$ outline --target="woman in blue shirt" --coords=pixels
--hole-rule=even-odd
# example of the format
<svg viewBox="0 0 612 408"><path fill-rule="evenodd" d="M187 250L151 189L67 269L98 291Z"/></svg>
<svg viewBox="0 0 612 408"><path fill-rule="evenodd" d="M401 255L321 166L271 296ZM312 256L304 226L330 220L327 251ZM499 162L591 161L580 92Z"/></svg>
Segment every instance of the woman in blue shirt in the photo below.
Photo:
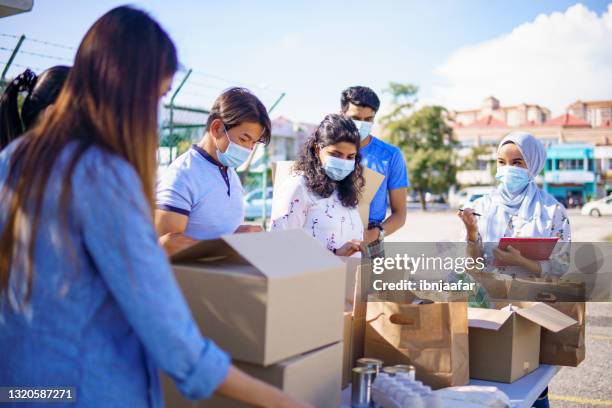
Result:
<svg viewBox="0 0 612 408"><path fill-rule="evenodd" d="M157 105L162 94L166 92L178 64L174 45L162 28L142 11L120 6L100 18L86 34L77 53L74 65L52 111L36 127L12 143L0 155L0 382L3 386L44 388L75 387L77 401L66 405L89 407L160 407L163 403L157 369L161 369L172 377L183 394L192 399L206 398L214 393L260 406L305 407L280 391L242 373L231 365L229 356L208 339L202 337L174 279L164 251L158 246L152 219L157 140Z"/></svg>

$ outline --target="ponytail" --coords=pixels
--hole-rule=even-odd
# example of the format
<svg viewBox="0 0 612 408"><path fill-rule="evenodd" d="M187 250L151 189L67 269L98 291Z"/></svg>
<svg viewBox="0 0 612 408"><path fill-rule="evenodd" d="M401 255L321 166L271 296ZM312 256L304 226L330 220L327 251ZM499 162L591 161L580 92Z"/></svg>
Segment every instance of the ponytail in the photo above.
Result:
<svg viewBox="0 0 612 408"><path fill-rule="evenodd" d="M23 73L19 75L8 84L0 98L0 150L4 149L9 143L23 133L25 129L22 121L18 106L18 97L20 92L26 92L30 95L36 83L37 77L30 69L26 69Z"/></svg>

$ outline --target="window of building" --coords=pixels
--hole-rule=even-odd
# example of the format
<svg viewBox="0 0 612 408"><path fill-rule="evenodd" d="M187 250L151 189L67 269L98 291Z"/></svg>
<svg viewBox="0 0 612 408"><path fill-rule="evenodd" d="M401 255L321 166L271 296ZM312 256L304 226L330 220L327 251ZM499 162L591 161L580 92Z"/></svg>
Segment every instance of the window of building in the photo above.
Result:
<svg viewBox="0 0 612 408"><path fill-rule="evenodd" d="M561 170L580 170L584 169L584 159L560 159L558 162L558 169Z"/></svg>

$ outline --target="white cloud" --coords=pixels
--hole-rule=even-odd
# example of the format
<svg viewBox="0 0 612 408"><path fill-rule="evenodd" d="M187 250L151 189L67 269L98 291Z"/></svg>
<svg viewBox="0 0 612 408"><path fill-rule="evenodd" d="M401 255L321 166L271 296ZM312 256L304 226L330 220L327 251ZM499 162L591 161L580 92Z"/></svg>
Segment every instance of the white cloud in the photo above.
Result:
<svg viewBox="0 0 612 408"><path fill-rule="evenodd" d="M574 100L612 99L612 4L608 4L608 10L599 16L581 4L575 4L563 13L557 12L547 15L539 15L535 20L516 27L512 32L484 42L458 49L440 66L434 71L439 80L432 88L432 101L453 109L477 108L485 97L493 94L505 105L528 103L542 104L552 110L554 114L561 114Z"/></svg>

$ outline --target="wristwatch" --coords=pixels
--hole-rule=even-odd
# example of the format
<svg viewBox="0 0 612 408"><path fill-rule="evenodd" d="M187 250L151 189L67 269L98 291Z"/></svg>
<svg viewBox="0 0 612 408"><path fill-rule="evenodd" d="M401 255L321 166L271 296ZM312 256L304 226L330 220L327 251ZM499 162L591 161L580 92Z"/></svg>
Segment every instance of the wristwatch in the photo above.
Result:
<svg viewBox="0 0 612 408"><path fill-rule="evenodd" d="M385 231L382 225L383 224L379 224L374 227L377 228L378 228L380 232L378 238L379 241L383 241L385 236Z"/></svg>

